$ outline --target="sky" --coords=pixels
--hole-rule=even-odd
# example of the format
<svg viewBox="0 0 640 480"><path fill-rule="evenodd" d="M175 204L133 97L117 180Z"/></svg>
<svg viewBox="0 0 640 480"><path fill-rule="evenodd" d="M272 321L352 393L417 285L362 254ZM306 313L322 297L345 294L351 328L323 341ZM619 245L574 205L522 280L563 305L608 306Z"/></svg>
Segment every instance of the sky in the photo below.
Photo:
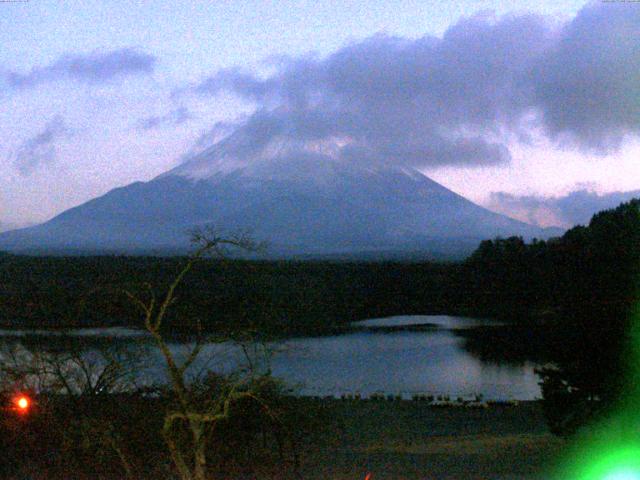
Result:
<svg viewBox="0 0 640 480"><path fill-rule="evenodd" d="M540 225L567 225L577 220L576 202L604 205L640 188L640 3L565 1L406 1L396 0L342 1L240 1L192 2L65 1L32 0L0 3L0 226L42 222L71 207L134 181L147 181L184 161L190 153L232 134L244 139L242 154L278 136L294 141L336 143L345 162L355 157L413 166L457 193L490 208Z"/></svg>

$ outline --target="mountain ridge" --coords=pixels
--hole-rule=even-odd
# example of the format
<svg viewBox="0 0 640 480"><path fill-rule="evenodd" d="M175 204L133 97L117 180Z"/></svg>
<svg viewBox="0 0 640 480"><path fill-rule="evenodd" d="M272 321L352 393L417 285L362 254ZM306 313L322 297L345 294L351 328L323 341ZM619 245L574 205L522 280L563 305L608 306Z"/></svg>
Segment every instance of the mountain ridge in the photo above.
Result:
<svg viewBox="0 0 640 480"><path fill-rule="evenodd" d="M183 251L189 248L189 230L211 226L223 232L250 231L255 238L270 243L270 256L357 255L363 252L427 252L440 253L444 250L459 256L467 255L480 240L498 236L549 237L551 232L484 209L432 180L412 167L337 160L325 152L310 151L289 153L280 148L276 153L260 160L236 162L223 153L216 156L208 150L181 165L147 182L137 182L118 188L64 212L49 221L37 226L0 234L0 248L12 251L103 251L120 252Z"/></svg>

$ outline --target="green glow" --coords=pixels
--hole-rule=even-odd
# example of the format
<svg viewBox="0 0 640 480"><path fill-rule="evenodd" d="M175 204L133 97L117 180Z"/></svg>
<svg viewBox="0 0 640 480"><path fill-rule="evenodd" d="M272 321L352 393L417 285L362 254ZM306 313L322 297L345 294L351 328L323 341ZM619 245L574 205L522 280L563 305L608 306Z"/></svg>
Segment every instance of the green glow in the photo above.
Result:
<svg viewBox="0 0 640 480"><path fill-rule="evenodd" d="M565 461L559 471L550 477L555 480L640 480L640 420L637 409L626 408L617 411L601 423L578 435L564 453Z"/></svg>
<svg viewBox="0 0 640 480"><path fill-rule="evenodd" d="M587 448L582 451L580 456L582 460L578 465L574 465L573 473L564 478L579 480L640 480L640 446L613 448L615 449L602 449L592 444L591 448Z"/></svg>
<svg viewBox="0 0 640 480"><path fill-rule="evenodd" d="M564 450L560 468L555 471L555 475L548 476L554 480L640 480L640 303L635 303L632 313L632 321L631 340L627 353L628 374L627 389L624 395L606 418L601 419L597 424L593 424L576 436Z"/></svg>
<svg viewBox="0 0 640 480"><path fill-rule="evenodd" d="M636 449L628 449L606 456L595 463L586 473L584 480L628 480L639 479L640 465L640 450Z"/></svg>
<svg viewBox="0 0 640 480"><path fill-rule="evenodd" d="M636 470L618 470L606 475L602 480L640 480L640 473Z"/></svg>

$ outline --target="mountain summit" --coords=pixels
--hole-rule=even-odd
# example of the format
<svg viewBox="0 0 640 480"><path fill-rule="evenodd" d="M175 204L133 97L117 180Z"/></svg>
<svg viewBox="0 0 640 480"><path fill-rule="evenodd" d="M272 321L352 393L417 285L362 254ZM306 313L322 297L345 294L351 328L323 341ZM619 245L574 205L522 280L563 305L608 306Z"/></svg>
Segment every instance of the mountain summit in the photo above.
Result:
<svg viewBox="0 0 640 480"><path fill-rule="evenodd" d="M310 255L353 255L419 252L460 256L470 252L480 240L500 236L521 235L528 238L550 236L544 230L489 211L452 192L412 167L367 162L352 151L349 161L335 155L331 146L317 144L301 146L273 142L256 153L222 141L207 150L193 156L188 161L148 182L137 182L113 191L62 213L46 223L33 227L0 234L0 248L16 251L110 251L134 253L172 251L188 248L189 232L198 227L212 227L223 232L249 231L255 239L268 241L270 253L275 256Z"/></svg>

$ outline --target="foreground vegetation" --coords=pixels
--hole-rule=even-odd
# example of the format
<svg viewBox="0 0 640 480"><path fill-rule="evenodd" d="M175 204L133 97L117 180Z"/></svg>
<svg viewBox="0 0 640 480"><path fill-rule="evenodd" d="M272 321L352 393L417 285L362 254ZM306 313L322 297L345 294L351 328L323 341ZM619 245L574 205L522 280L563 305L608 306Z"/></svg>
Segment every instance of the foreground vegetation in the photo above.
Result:
<svg viewBox="0 0 640 480"><path fill-rule="evenodd" d="M279 428L250 403L238 404L229 419L208 439L212 466L209 478L246 478L363 479L368 472L376 479L503 478L542 478L546 467L552 463L559 444L546 430L540 405L533 403L477 410L432 407L422 402L402 401L368 401L321 400L282 396L276 406L282 423ZM70 410L67 399L41 398L32 418L6 416L0 428L3 454L0 458L0 475L6 479L56 479L172 478L173 470L161 438L152 434L162 425L163 399L134 395L85 397ZM106 422L115 427L102 437L96 435L96 426ZM288 431L283 428L293 424L296 428Z"/></svg>

